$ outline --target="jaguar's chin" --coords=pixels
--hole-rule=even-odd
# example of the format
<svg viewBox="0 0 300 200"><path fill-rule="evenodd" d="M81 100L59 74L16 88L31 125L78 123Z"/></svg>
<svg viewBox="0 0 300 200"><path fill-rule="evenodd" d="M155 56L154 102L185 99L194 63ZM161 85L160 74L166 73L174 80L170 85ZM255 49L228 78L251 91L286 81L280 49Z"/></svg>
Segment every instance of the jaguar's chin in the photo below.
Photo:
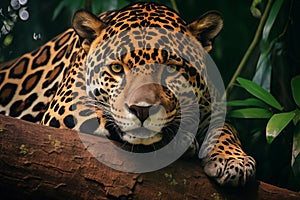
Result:
<svg viewBox="0 0 300 200"><path fill-rule="evenodd" d="M156 132L143 127L140 127L126 132L122 137L122 140L134 145L151 145L155 143L160 142L162 139L162 133L160 132Z"/></svg>

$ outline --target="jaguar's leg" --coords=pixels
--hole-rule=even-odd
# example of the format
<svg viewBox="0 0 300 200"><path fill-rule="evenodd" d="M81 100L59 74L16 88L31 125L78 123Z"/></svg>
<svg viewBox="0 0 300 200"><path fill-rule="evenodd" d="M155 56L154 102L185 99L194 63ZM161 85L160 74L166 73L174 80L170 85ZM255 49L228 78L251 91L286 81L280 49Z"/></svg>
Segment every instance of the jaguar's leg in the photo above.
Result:
<svg viewBox="0 0 300 200"><path fill-rule="evenodd" d="M61 101L61 98L66 98L65 96L58 97L53 98L55 99L50 102L50 106L46 111L41 122L42 125L50 126L58 128L71 129L84 133L102 136L109 136L109 133L105 126L106 124L106 120L103 116L103 111L98 107L92 105L96 103L93 101L89 102L85 100L90 98L86 96L80 96L80 102L77 97L77 96L72 98L74 99L67 103ZM68 98L71 98L72 94Z"/></svg>
<svg viewBox="0 0 300 200"><path fill-rule="evenodd" d="M242 150L240 141L238 139L236 130L226 123L223 127L215 128L210 132L208 136L204 142L201 150L200 151L199 156L202 157L202 161L204 168L205 173L209 176L215 179L220 185L241 186L245 185L249 180L254 179L255 173L255 160L250 156L249 156ZM203 153L207 154L203 157Z"/></svg>

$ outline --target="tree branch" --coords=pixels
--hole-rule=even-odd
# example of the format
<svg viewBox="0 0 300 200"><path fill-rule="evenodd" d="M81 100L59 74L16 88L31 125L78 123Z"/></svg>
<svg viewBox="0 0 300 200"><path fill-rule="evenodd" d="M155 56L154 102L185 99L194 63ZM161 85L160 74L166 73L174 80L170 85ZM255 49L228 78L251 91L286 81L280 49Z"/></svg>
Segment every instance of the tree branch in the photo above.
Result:
<svg viewBox="0 0 300 200"><path fill-rule="evenodd" d="M16 119L0 115L0 199L121 199L216 199L292 199L299 199L300 195L295 192L273 186L262 182L258 182L245 188L236 188L232 189L219 187L204 174L200 167L200 163L196 160L180 160L165 168L157 171L141 174L126 173L117 171L106 166L93 157L82 143L83 139L87 144L102 143L105 145L113 145L102 138L84 134L79 137L77 132L46 127Z"/></svg>

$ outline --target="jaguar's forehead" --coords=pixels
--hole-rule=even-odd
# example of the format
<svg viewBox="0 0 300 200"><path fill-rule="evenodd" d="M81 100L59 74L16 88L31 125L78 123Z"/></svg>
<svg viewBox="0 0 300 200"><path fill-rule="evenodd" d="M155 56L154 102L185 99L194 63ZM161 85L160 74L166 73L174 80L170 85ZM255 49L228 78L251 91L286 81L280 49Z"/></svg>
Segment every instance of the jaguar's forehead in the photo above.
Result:
<svg viewBox="0 0 300 200"><path fill-rule="evenodd" d="M92 60L96 63L105 61L107 62L119 60L123 63L127 63L130 67L138 64L142 65L148 62L151 63L164 63L170 59L174 62L182 62L177 60L183 52L193 52L193 48L191 47L200 44L195 39L192 43L190 35L186 27L187 25L185 21L173 10L163 5L144 2L130 5L118 11L106 22L107 26L102 33L100 37L96 38L89 53L90 60Z"/></svg>
<svg viewBox="0 0 300 200"><path fill-rule="evenodd" d="M197 66L201 66L198 62L201 58L203 51L198 42L194 38L187 34L164 28L156 27L143 27L131 29L117 33L104 40L100 38L99 42L94 45L89 52L87 62L90 63L100 64L100 66L108 65L112 63L117 64L125 64L130 68L140 65L156 63L181 65L185 61L190 61Z"/></svg>
<svg viewBox="0 0 300 200"><path fill-rule="evenodd" d="M111 19L109 23L108 22L109 27L121 30L127 30L131 28L146 27L159 27L178 31L183 32L186 30L185 25L186 27L186 22L173 10L165 6L152 3L138 3L136 4L130 5L118 11Z"/></svg>

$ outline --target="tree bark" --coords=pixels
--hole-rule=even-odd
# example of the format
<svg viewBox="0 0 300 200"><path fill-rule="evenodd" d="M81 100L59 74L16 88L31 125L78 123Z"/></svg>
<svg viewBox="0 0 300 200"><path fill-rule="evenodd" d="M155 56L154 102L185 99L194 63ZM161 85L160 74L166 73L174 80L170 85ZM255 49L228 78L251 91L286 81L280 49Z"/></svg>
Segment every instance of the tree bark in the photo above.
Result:
<svg viewBox="0 0 300 200"><path fill-rule="evenodd" d="M47 127L0 115L0 199L252 199L300 199L299 193L276 187L263 182L258 181L243 188L223 188L217 185L206 176L201 169L199 161L190 159L181 159L167 167L153 172L138 174L121 172L113 169L101 163L90 153L82 142L84 140L85 144L92 145L96 143L100 143L104 145L113 145L102 138L90 135L83 134L79 136L77 132L69 130L64 130Z"/></svg>

